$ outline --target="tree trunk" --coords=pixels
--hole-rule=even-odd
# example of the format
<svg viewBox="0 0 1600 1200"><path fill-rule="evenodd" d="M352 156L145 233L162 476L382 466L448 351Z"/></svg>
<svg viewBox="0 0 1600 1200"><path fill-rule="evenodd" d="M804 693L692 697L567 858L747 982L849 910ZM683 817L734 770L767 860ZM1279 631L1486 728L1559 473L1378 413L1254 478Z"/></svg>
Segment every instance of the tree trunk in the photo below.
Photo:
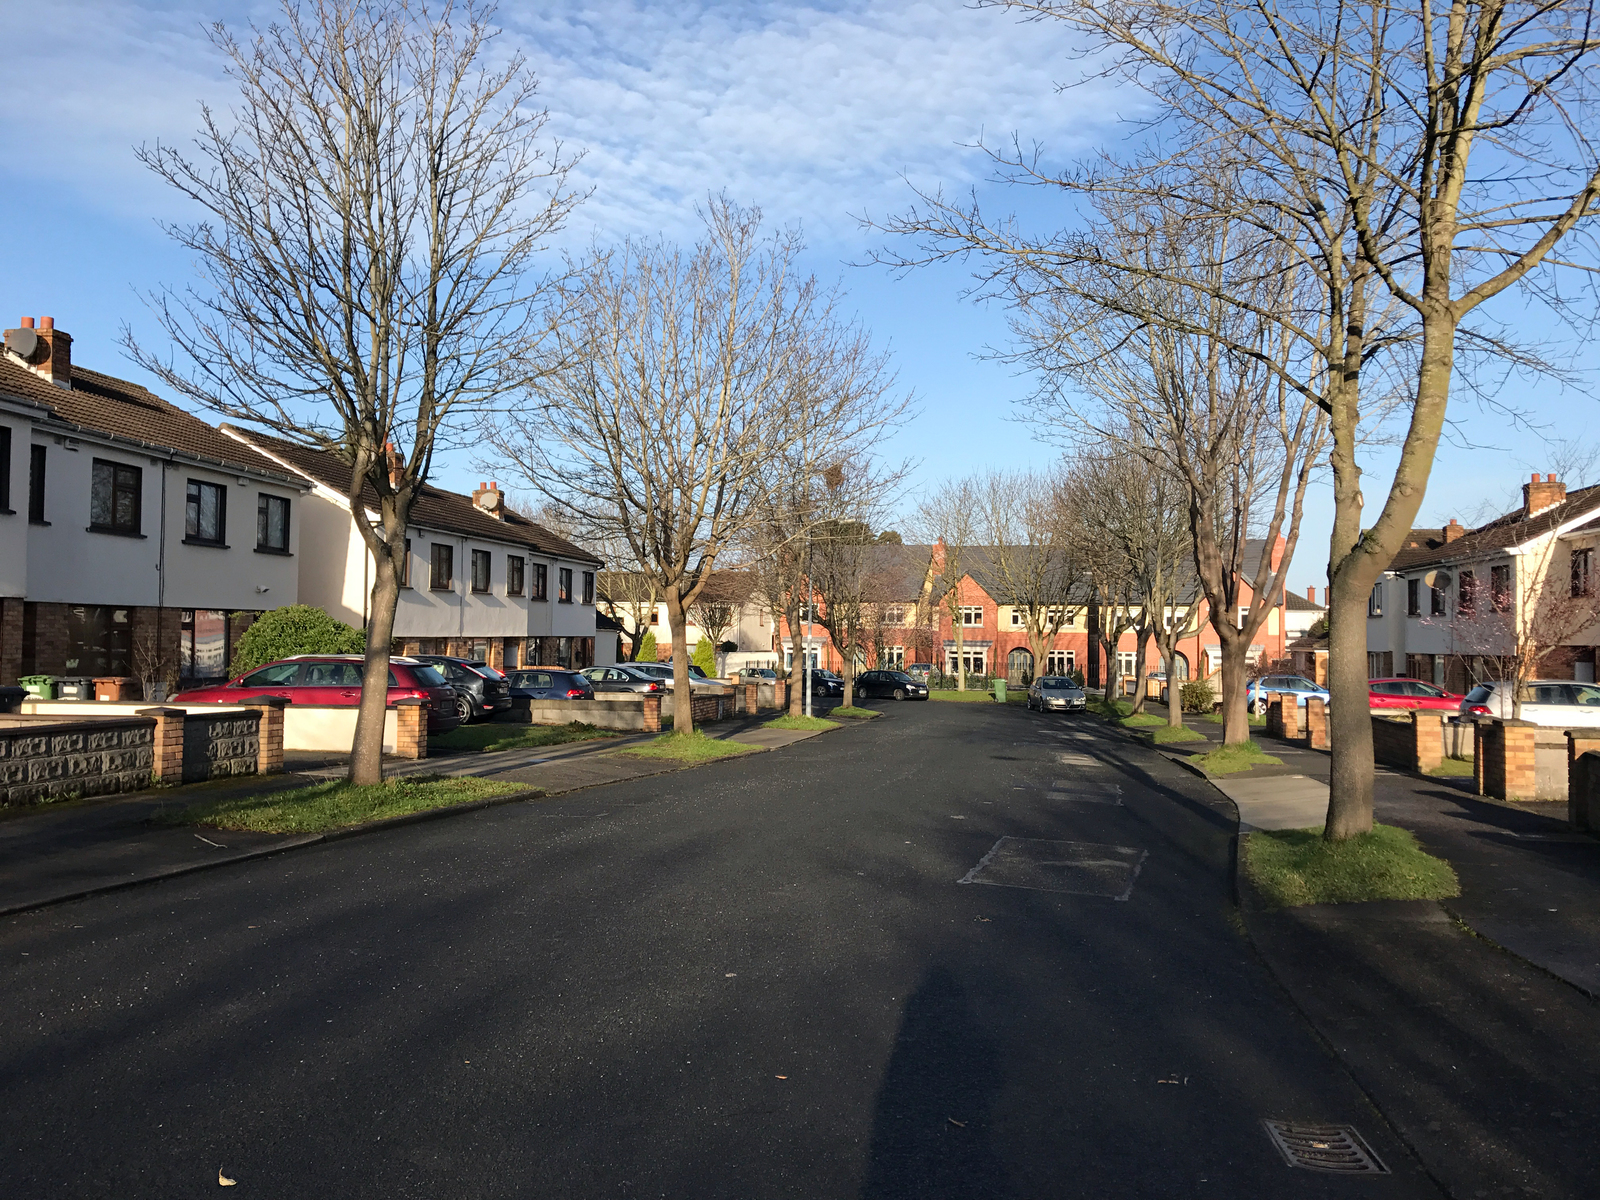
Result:
<svg viewBox="0 0 1600 1200"><path fill-rule="evenodd" d="M1133 705L1130 715L1143 713L1145 707L1147 667L1146 658L1151 631L1147 628L1138 631L1136 654L1135 693Z"/></svg>
<svg viewBox="0 0 1600 1200"><path fill-rule="evenodd" d="M1238 745L1250 742L1250 729L1246 704L1248 643L1242 638L1221 641L1221 682L1224 734L1223 745Z"/></svg>
<svg viewBox="0 0 1600 1200"><path fill-rule="evenodd" d="M674 718L673 733L684 734L693 733L692 691L687 640L687 619L678 584L666 589L665 599L671 631L673 672Z"/></svg>
<svg viewBox="0 0 1600 1200"><path fill-rule="evenodd" d="M965 661L963 656L964 642L964 633L958 595L958 602L954 607L952 614L952 628L956 659L958 691L966 691L966 678Z"/></svg>
<svg viewBox="0 0 1600 1200"><path fill-rule="evenodd" d="M354 785L376 785L383 781L383 740L387 705L389 666L399 588L393 563L374 555L375 568L367 627L362 688L347 780Z"/></svg>
<svg viewBox="0 0 1600 1200"><path fill-rule="evenodd" d="M1369 831L1372 824L1374 777L1372 728L1366 696L1368 687L1366 602L1372 588L1350 570L1330 586L1328 680L1331 703L1327 713L1330 748L1330 800L1325 836L1335 842Z"/></svg>
<svg viewBox="0 0 1600 1200"><path fill-rule="evenodd" d="M1183 724L1181 694L1181 684L1175 673L1176 656L1174 646L1170 644L1162 649L1164 668L1167 680L1168 702L1168 728L1180 728Z"/></svg>
<svg viewBox="0 0 1600 1200"><path fill-rule="evenodd" d="M791 603L790 609L785 615L789 625L791 646L791 663L789 673L788 715L795 717L803 716L803 682L804 661L801 619L804 606Z"/></svg>
<svg viewBox="0 0 1600 1200"><path fill-rule="evenodd" d="M1113 638L1107 639L1102 632L1101 641L1105 659L1104 684L1104 700L1109 705L1115 705L1117 688L1120 681L1120 668L1116 656L1116 642L1120 641L1120 630Z"/></svg>

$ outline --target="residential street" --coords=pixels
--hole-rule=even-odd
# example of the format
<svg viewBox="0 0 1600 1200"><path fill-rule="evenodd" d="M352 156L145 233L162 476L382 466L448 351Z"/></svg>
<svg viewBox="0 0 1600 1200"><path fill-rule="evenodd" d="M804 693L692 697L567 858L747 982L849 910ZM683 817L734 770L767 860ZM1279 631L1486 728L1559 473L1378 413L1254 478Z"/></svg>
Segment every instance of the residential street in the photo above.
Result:
<svg viewBox="0 0 1600 1200"><path fill-rule="evenodd" d="M1281 1197L1442 1195L1273 982L1238 929L1230 896L1231 806L1199 779L1091 721L1040 717L1014 707L887 703L886 716L770 753L338 842L12 917L0 924L8 1014L0 1040L6 1128L0 1143L0 1193L8 1197L182 1197L213 1193L219 1168L247 1195L271 1197ZM1261 1122L1352 1123L1393 1174L1354 1181L1287 1166Z"/></svg>

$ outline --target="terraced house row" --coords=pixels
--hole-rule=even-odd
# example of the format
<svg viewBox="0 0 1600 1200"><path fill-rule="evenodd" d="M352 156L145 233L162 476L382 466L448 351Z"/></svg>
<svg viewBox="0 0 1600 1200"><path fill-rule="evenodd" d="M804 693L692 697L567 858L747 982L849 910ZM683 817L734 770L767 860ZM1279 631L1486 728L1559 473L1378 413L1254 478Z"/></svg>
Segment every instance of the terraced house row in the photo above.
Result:
<svg viewBox="0 0 1600 1200"><path fill-rule="evenodd" d="M74 364L72 339L48 317L6 331L0 358L0 684L33 674L125 680L137 692L224 678L237 638L262 611L293 603L311 604L360 629L365 623L374 565L355 527L346 493L347 468L334 456L228 426L215 427L136 384ZM396 616L396 650L469 654L506 666L540 663L581 666L604 660L615 639L596 640L595 585L600 559L510 509L497 486L484 485L468 496L427 486L416 501L407 535L407 577Z"/></svg>

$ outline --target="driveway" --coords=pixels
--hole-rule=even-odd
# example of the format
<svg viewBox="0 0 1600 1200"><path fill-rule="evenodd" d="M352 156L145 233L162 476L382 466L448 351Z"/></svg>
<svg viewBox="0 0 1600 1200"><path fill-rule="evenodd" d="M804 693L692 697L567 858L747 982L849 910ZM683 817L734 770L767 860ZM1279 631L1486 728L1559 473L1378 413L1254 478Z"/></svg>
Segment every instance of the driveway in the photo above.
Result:
<svg viewBox="0 0 1600 1200"><path fill-rule="evenodd" d="M1041 717L1012 706L887 704L885 716L770 753L319 847L0 920L8 1015L0 1031L0 1196L167 1197L214 1195L219 1167L247 1196L270 1197L1191 1197L1432 1197L1440 1194L1268 977L1238 931L1230 899L1231 805L1180 767L1088 721ZM1262 1119L1354 1124L1392 1173L1356 1181L1287 1166Z"/></svg>

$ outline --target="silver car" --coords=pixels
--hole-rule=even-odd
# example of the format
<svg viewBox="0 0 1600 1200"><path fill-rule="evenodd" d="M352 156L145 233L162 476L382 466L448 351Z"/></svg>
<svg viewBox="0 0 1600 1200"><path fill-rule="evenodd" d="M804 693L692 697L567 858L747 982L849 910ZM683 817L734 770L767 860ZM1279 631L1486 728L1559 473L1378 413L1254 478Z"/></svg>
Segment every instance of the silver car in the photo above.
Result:
<svg viewBox="0 0 1600 1200"><path fill-rule="evenodd" d="M1057 676L1043 676L1034 680L1028 691L1027 705L1029 709L1040 711L1082 712L1086 710L1086 694L1071 677Z"/></svg>
<svg viewBox="0 0 1600 1200"><path fill-rule="evenodd" d="M586 668L581 672L597 693L606 692L655 693L666 691L671 681L664 681L649 673L638 669L631 663Z"/></svg>
<svg viewBox="0 0 1600 1200"><path fill-rule="evenodd" d="M1531 681L1526 685L1520 719L1540 726L1558 728L1600 727L1600 686L1568 680ZM1488 716L1510 719L1514 713L1509 684L1498 680L1478 684L1466 694L1460 705L1461 717Z"/></svg>
<svg viewBox="0 0 1600 1200"><path fill-rule="evenodd" d="M674 681L673 665L669 663L638 663L630 664L633 669L662 680L665 688L670 690ZM697 692L703 691L722 692L724 685L715 680L708 678L699 667L690 663L689 670L691 690Z"/></svg>

